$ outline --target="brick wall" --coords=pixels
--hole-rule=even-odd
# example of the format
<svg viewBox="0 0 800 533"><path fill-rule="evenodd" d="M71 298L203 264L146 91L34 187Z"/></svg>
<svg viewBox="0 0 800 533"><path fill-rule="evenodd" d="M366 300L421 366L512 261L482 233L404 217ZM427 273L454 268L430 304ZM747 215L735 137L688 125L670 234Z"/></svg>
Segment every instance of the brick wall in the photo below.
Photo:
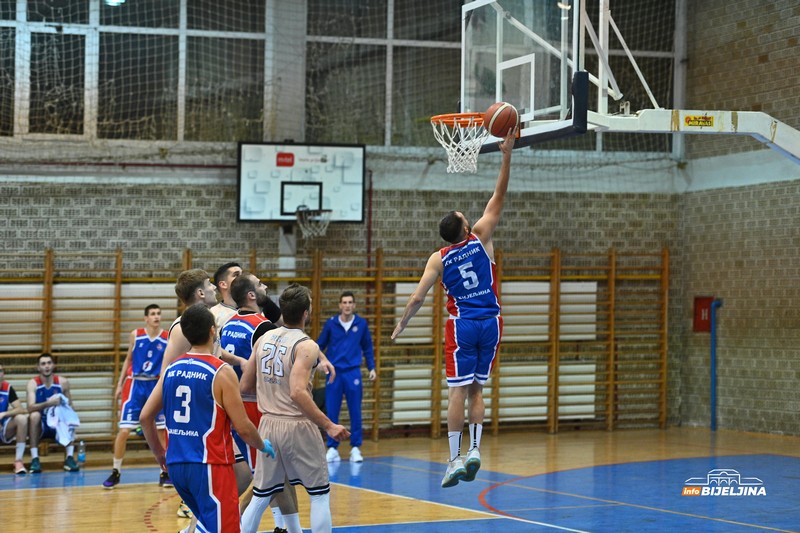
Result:
<svg viewBox="0 0 800 533"><path fill-rule="evenodd" d="M706 425L710 422L709 381L710 339L708 333L690 333L693 296L712 295L724 300L718 312L718 427L755 431L800 434L798 383L800 364L800 232L797 223L800 212L800 182L789 182L700 192L685 195L683 214L683 280L685 295L680 313L686 341L684 353L672 351L681 365L681 418L685 423Z"/></svg>
<svg viewBox="0 0 800 533"><path fill-rule="evenodd" d="M687 108L750 111L761 111L795 128L800 128L800 55L797 50L800 39L800 6L795 2L768 2L760 0L688 2L688 41ZM764 146L750 137L696 135L687 137L687 154L689 158L706 157L760 149Z"/></svg>

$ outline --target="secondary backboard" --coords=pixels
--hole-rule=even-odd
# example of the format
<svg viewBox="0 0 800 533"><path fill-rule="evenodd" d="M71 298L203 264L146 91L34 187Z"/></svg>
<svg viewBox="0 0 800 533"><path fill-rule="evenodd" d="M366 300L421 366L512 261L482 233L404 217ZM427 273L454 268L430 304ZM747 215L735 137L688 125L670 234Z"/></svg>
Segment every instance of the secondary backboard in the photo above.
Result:
<svg viewBox="0 0 800 533"><path fill-rule="evenodd" d="M317 145L286 143L243 143L239 143L238 202L238 221L295 223L296 211L300 205L312 210L331 210L331 222L363 223L364 214L365 147L361 145Z"/></svg>
<svg viewBox="0 0 800 533"><path fill-rule="evenodd" d="M578 61L581 47L576 19L580 11L579 0L478 0L462 5L462 47L461 112L484 112L493 102L504 101L515 106L520 113L522 145L526 138L546 129L570 124L574 109L572 84L574 75L579 69ZM487 148L495 146L496 138L490 137L486 142Z"/></svg>

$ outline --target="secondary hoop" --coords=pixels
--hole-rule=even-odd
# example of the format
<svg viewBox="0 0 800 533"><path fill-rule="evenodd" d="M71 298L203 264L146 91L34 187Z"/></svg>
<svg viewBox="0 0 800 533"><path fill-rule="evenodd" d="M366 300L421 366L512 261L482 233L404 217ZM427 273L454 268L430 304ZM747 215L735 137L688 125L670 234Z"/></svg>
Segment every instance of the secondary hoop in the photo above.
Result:
<svg viewBox="0 0 800 533"><path fill-rule="evenodd" d="M297 206L296 215L297 223L301 230L304 238L312 238L326 235L327 228L331 220L332 210L328 209L310 209L304 205Z"/></svg>
<svg viewBox="0 0 800 533"><path fill-rule="evenodd" d="M477 173L477 157L484 142L489 135L483 124L483 113L455 113L432 116L431 122L435 138L445 149L448 155L448 162L447 173Z"/></svg>

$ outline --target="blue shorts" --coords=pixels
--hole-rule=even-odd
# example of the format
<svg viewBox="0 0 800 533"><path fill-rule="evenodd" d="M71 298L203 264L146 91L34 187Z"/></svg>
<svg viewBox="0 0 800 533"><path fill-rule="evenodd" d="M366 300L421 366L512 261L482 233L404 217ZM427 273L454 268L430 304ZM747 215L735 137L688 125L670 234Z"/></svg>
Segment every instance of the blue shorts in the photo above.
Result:
<svg viewBox="0 0 800 533"><path fill-rule="evenodd" d="M143 380L135 379L129 376L123 386L122 397L122 403L120 411L119 427L133 429L139 426L139 419L141 411L144 405L157 384L157 380ZM165 428L165 420L163 411L156 416L156 426L161 429Z"/></svg>
<svg viewBox="0 0 800 533"><path fill-rule="evenodd" d="M196 531L203 533L218 533L239 532L241 527L240 521L237 485L233 466L229 464L174 463L168 465L169 476L180 496L198 520Z"/></svg>
<svg viewBox="0 0 800 533"><path fill-rule="evenodd" d="M445 326L445 361L447 382L449 387L465 386L475 382L483 385L488 380L494 365L502 334L502 317L498 316L481 320L457 318L452 317L447 320Z"/></svg>

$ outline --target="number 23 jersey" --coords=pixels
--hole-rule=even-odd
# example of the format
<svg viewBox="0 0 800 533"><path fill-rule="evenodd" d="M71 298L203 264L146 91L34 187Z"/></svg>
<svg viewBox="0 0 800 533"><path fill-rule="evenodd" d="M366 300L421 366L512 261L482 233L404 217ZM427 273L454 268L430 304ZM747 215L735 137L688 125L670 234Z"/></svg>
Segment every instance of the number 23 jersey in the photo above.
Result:
<svg viewBox="0 0 800 533"><path fill-rule="evenodd" d="M230 421L224 409L217 403L213 390L214 380L218 372L226 363L211 355L186 353L167 367L163 383L163 399L169 443L167 450L167 464L180 463L232 464L234 460Z"/></svg>

